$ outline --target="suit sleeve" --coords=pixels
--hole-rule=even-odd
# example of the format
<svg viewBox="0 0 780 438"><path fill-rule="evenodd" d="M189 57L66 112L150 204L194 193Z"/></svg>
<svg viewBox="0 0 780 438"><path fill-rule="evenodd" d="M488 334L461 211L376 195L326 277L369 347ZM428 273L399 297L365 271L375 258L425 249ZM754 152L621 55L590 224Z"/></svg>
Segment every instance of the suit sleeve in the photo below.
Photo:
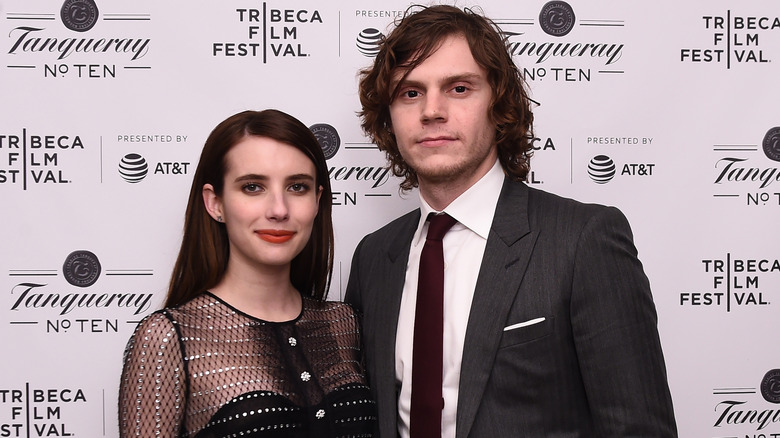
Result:
<svg viewBox="0 0 780 438"><path fill-rule="evenodd" d="M668 387L665 365L657 328L657 316L648 280L638 258L629 224L623 214L615 208L606 208L591 217L583 228L577 245L572 284L571 311L572 330L589 405L596 425L598 437L677 437L671 396Z"/></svg>

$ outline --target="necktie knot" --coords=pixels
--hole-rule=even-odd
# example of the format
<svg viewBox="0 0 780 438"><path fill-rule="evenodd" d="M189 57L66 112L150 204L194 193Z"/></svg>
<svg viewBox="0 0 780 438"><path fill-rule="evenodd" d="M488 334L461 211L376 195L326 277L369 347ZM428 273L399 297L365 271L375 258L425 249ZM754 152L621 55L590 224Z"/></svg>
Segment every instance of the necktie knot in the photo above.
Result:
<svg viewBox="0 0 780 438"><path fill-rule="evenodd" d="M457 221L446 213L440 214L430 213L428 216L429 227L426 240L441 241L448 231Z"/></svg>

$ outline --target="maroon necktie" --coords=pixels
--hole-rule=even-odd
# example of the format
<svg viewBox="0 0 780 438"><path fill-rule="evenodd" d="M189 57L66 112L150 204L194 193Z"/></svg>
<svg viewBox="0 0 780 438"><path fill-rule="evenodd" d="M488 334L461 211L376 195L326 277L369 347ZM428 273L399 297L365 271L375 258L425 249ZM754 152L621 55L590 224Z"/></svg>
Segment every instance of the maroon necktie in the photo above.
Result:
<svg viewBox="0 0 780 438"><path fill-rule="evenodd" d="M414 328L410 428L410 438L426 438L441 437L441 416L444 403L442 395L443 331L443 298L444 266L442 240L445 234L457 221L446 214L437 215L433 213L428 215L429 226L426 240L421 254Z"/></svg>

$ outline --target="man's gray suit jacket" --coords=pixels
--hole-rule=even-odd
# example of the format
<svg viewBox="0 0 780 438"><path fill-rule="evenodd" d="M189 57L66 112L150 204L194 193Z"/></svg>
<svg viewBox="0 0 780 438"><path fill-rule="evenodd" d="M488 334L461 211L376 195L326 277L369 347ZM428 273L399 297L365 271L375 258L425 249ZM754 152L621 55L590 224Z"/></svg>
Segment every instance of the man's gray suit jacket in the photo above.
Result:
<svg viewBox="0 0 780 438"><path fill-rule="evenodd" d="M465 337L457 411L456 438L539 437L676 437L676 426L657 327L657 317L647 278L639 261L628 221L617 208L581 203L528 187L524 183L505 180L491 227L474 294ZM399 391L395 376L395 343L399 309L411 241L420 217L419 208L362 239L354 255L345 301L351 303L362 316L364 354L369 381L377 402L380 437L397 437L397 399ZM505 327L543 318L541 322L505 331Z"/></svg>

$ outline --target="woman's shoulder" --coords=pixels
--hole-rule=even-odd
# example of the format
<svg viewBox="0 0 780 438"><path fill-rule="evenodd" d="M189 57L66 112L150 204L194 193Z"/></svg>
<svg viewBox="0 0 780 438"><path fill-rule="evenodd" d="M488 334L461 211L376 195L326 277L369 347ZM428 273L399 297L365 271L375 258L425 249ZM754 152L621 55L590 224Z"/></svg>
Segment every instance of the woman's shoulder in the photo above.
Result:
<svg viewBox="0 0 780 438"><path fill-rule="evenodd" d="M213 300L209 299L208 295L204 293L193 298L185 303L171 307L167 307L154 311L143 318L138 324L135 331L156 332L168 332L181 322L194 316L201 315L207 312L209 308L213 307Z"/></svg>
<svg viewBox="0 0 780 438"><path fill-rule="evenodd" d="M174 330L175 321L174 320L168 311L170 309L160 309L144 317L137 325L132 336L137 337L141 334L145 334L145 338L164 336L170 333Z"/></svg>
<svg viewBox="0 0 780 438"><path fill-rule="evenodd" d="M303 304L305 309L307 308L312 310L336 312L355 313L353 307L349 304L342 301L330 300L321 300L308 297L303 298L304 303Z"/></svg>
<svg viewBox="0 0 780 438"><path fill-rule="evenodd" d="M176 325L174 321L166 311L166 309L160 309L144 317L136 326L126 345L125 354L125 360L127 361L129 357L136 354L132 352L138 351L138 352L147 350L160 351L175 344L178 338Z"/></svg>
<svg viewBox="0 0 780 438"><path fill-rule="evenodd" d="M354 309L350 304L340 301L317 300L312 298L304 297L304 313L308 313L312 315L320 315L320 319L326 319L331 321L338 320L352 320L356 318L356 313Z"/></svg>

